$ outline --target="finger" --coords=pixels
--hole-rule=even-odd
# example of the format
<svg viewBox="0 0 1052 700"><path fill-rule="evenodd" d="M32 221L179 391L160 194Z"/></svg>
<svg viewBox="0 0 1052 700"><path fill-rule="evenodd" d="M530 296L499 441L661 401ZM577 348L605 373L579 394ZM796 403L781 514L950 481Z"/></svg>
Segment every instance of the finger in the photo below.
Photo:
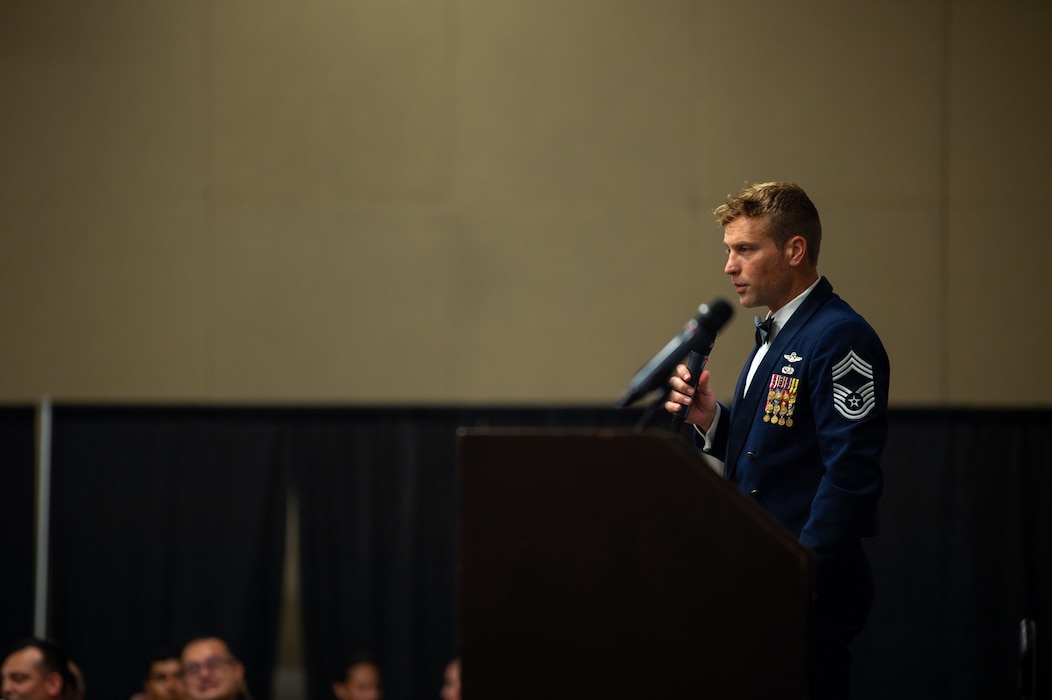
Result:
<svg viewBox="0 0 1052 700"><path fill-rule="evenodd" d="M692 382L691 375L686 366L682 364L676 367L676 372L670 376L668 381L669 385L681 391L685 388L691 388L695 385Z"/></svg>
<svg viewBox="0 0 1052 700"><path fill-rule="evenodd" d="M669 381L670 390L670 394L680 394L688 397L692 395L693 390L688 383L676 377L671 377Z"/></svg>
<svg viewBox="0 0 1052 700"><path fill-rule="evenodd" d="M667 402L678 406L689 405L692 403L692 397L683 393L676 391L671 391L667 399Z"/></svg>

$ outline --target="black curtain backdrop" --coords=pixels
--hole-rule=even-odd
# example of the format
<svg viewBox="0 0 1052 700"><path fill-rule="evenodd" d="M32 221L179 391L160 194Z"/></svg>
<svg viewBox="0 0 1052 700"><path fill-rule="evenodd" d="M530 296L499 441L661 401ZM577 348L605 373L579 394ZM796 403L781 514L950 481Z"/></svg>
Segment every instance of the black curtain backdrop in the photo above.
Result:
<svg viewBox="0 0 1052 700"><path fill-rule="evenodd" d="M449 435L456 427L440 414L363 412L325 412L301 417L288 439L284 457L295 471L300 509L300 555L306 674L310 698L332 699L331 685L336 669L350 656L371 655L382 669L386 698L437 697L436 661L450 654L454 646L455 622L452 605L454 598L456 497L455 466Z"/></svg>
<svg viewBox="0 0 1052 700"><path fill-rule="evenodd" d="M284 457L295 472L300 504L300 532L306 667L309 700L331 700L334 670L350 655L371 654L381 667L387 700L437 697L444 667L456 654L456 583L457 495L455 436L459 426L630 425L640 418L636 411L556 410L416 410L315 411L295 415Z"/></svg>
<svg viewBox="0 0 1052 700"><path fill-rule="evenodd" d="M855 646L853 698L1018 698L1019 624L1024 617L1038 620L1039 647L1044 664L1039 670L1038 697L1052 698L1052 508L1052 450L1048 449L1052 411L894 411L884 461L886 485L881 507L881 532L867 544L875 574L876 597L869 624Z"/></svg>
<svg viewBox="0 0 1052 700"><path fill-rule="evenodd" d="M0 540L3 544L2 570L0 570L0 600L4 601L4 609L0 617L0 649L16 639L29 635L33 628L34 575L35 567L35 410L30 407L0 407L0 501Z"/></svg>
<svg viewBox="0 0 1052 700"><path fill-rule="evenodd" d="M140 687L146 651L159 644L176 645L202 633L224 636L245 663L256 700L269 700L275 655L287 495L299 500L303 619L309 700L331 700L331 666L346 651L369 651L383 670L388 700L437 697L442 668L456 653L456 428L463 426L631 426L641 415L637 410L536 408L332 409L80 407L55 407L53 461L51 633L85 669L89 700L124 700ZM854 698L1018 698L1018 627L1023 617L1037 619L1039 639L1047 638L1052 591L1052 560L1046 548L1052 534L1052 458L1046 440L1052 410L986 411L894 410L887 452L880 535L868 543L878 589L871 623L855 645ZM5 643L31 632L33 410L0 410L0 439L5 477L4 540L9 553L2 590L10 604L2 628ZM1052 677L1039 663L1038 697L1052 698ZM1049 668L1052 644L1043 645L1041 658Z"/></svg>
<svg viewBox="0 0 1052 700"><path fill-rule="evenodd" d="M83 669L88 700L125 700L141 689L148 657L158 647L181 649L182 644L198 636L222 636L246 666L249 689L260 698L270 698L271 670L274 664L285 534L285 480L277 456L277 426L272 414L266 411L55 407L54 416L50 634Z"/></svg>

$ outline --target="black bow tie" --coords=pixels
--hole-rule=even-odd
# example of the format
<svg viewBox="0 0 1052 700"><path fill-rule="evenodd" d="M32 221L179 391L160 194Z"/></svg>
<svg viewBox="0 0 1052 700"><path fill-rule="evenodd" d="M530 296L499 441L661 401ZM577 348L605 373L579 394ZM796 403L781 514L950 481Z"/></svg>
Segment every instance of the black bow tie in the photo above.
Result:
<svg viewBox="0 0 1052 700"><path fill-rule="evenodd" d="M756 327L755 339L758 346L766 343L771 332L774 322L773 316L769 317L762 322L757 314L754 319Z"/></svg>

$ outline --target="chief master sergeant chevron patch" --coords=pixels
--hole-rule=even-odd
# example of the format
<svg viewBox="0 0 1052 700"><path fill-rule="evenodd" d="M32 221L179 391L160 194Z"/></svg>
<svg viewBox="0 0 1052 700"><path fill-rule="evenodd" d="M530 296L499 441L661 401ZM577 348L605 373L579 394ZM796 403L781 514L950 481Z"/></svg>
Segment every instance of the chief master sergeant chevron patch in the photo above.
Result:
<svg viewBox="0 0 1052 700"><path fill-rule="evenodd" d="M874 378L872 365L860 358L852 348L847 355L832 368L833 390L833 404L838 413L848 420L857 421L868 415L875 405L875 397Z"/></svg>

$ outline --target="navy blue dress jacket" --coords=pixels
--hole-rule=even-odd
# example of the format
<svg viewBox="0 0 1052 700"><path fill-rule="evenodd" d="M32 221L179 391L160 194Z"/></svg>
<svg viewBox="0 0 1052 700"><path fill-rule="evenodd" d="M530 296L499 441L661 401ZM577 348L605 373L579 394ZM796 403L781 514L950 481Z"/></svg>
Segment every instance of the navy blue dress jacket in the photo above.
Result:
<svg viewBox="0 0 1052 700"><path fill-rule="evenodd" d="M821 597L823 586L836 583L822 580L823 566L840 551L859 546L860 538L877 534L877 506L884 482L880 462L888 430L889 359L879 338L870 325L833 291L829 282L823 277L774 339L744 396L745 379L752 360L747 361L738 382L732 409L721 405L723 412L712 437L710 453L725 463L725 476L749 494L816 554L816 591Z"/></svg>

